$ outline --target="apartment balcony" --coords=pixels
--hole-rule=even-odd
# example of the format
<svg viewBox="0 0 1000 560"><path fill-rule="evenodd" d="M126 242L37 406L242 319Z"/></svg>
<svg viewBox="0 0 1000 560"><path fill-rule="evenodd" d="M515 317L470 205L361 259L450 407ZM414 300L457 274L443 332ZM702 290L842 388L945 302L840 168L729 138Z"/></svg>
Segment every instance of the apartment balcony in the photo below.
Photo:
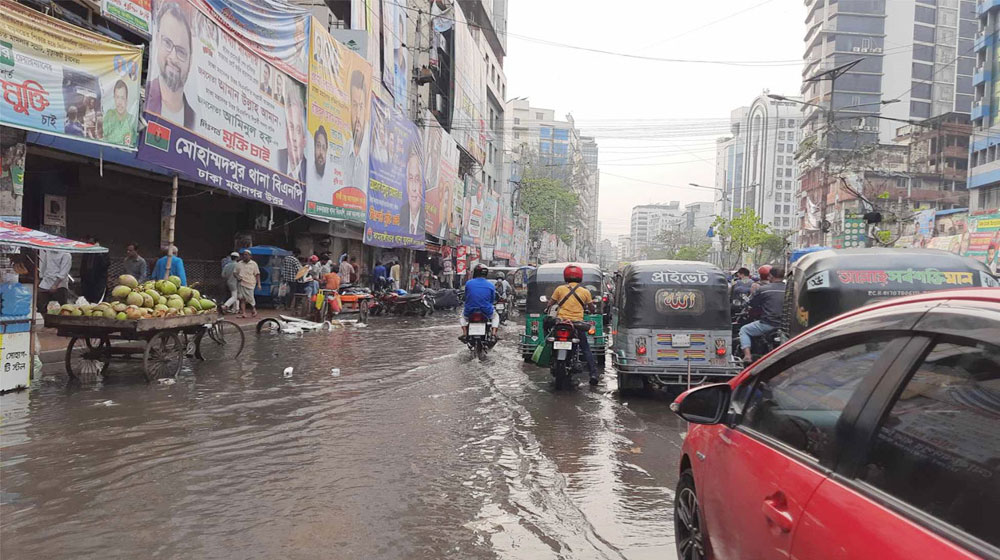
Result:
<svg viewBox="0 0 1000 560"><path fill-rule="evenodd" d="M995 8L1000 7L1000 0L978 0L976 8L977 16L981 16L986 13Z"/></svg>
<svg viewBox="0 0 1000 560"><path fill-rule="evenodd" d="M974 37L974 52L979 52L993 45L994 43L994 36L991 34L986 34L983 30L979 30Z"/></svg>
<svg viewBox="0 0 1000 560"><path fill-rule="evenodd" d="M973 105L970 116L971 121L976 121L982 119L990 114L991 108L987 100L983 99L980 103Z"/></svg>
<svg viewBox="0 0 1000 560"><path fill-rule="evenodd" d="M984 66L979 66L981 67L975 69L972 79L973 86L977 86L984 83L992 80L992 71Z"/></svg>
<svg viewBox="0 0 1000 560"><path fill-rule="evenodd" d="M954 146L949 146L945 147L942 151L942 155L948 158L967 159L969 155L969 151L968 147L964 147L956 145Z"/></svg>

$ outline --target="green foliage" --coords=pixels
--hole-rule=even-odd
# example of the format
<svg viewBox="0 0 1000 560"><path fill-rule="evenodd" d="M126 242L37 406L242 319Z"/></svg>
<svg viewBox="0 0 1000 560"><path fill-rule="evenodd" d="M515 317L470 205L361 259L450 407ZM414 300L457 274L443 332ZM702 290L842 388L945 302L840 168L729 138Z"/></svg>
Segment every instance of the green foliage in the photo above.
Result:
<svg viewBox="0 0 1000 560"><path fill-rule="evenodd" d="M530 217L530 234L533 239L542 230L557 234L566 244L573 242L569 227L579 219L580 207L579 196L571 190L565 182L555 178L533 175L528 171L522 180L520 201L521 207Z"/></svg>
<svg viewBox="0 0 1000 560"><path fill-rule="evenodd" d="M733 219L728 219L721 216L717 217L712 227L722 243L723 263L727 269L731 269L741 262L744 252L756 249L763 244L770 234L768 226L763 223L753 209L743 209L734 215Z"/></svg>
<svg viewBox="0 0 1000 560"><path fill-rule="evenodd" d="M788 244L786 238L780 235L772 233L767 233L761 240L760 245L756 247L755 256L755 263L768 263L780 261L783 259Z"/></svg>
<svg viewBox="0 0 1000 560"><path fill-rule="evenodd" d="M662 259L692 261L702 261L707 260L711 247L711 243L700 242L690 245L682 245L674 247L661 246L654 248L649 251L649 259Z"/></svg>

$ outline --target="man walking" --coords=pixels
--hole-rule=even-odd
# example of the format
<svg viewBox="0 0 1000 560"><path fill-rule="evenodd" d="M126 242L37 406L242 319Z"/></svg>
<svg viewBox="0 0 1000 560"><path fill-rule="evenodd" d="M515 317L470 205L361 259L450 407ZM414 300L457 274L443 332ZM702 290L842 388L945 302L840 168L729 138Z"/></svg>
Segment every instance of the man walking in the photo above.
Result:
<svg viewBox="0 0 1000 560"><path fill-rule="evenodd" d="M301 252L297 246L292 249L292 255L283 256L281 268L281 282L286 292L283 302L285 309L290 308L295 294L301 283L296 281L296 276L298 272L302 267L299 260Z"/></svg>
<svg viewBox="0 0 1000 560"><path fill-rule="evenodd" d="M133 241L126 246L126 255L123 261L123 268L125 273L133 276L140 283L144 282L147 278L148 274L148 265L146 261L139 253L139 247L138 243Z"/></svg>
<svg viewBox="0 0 1000 560"><path fill-rule="evenodd" d="M342 284L347 284L351 282L352 276L354 274L354 270L352 266L348 260L348 257L345 253L342 257L339 267L339 273L341 280Z"/></svg>
<svg viewBox="0 0 1000 560"><path fill-rule="evenodd" d="M261 287L259 267L256 262L252 260L250 250L244 249L241 256L241 260L235 265L235 275L239 282L238 289L238 297L240 304L241 318L245 318L247 306L251 309L252 316L256 317L254 290Z"/></svg>
<svg viewBox="0 0 1000 560"><path fill-rule="evenodd" d="M235 270L239 259L239 254L235 252L231 252L222 270L222 276L229 294L229 298L225 301L221 307L222 311L229 312L236 312L238 309L238 281L235 274Z"/></svg>
<svg viewBox="0 0 1000 560"><path fill-rule="evenodd" d="M389 274L394 284L394 288L399 289L401 286L401 267L399 261L395 260L390 268Z"/></svg>

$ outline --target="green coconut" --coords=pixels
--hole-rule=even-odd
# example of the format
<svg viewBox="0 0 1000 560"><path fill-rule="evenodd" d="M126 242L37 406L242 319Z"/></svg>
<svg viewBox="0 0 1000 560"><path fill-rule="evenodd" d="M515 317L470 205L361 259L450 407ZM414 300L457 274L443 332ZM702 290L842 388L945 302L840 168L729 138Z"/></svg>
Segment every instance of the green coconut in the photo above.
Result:
<svg viewBox="0 0 1000 560"><path fill-rule="evenodd" d="M119 284L129 287L131 289L137 289L139 284L137 280L134 276L128 274L124 274L119 276Z"/></svg>
<svg viewBox="0 0 1000 560"><path fill-rule="evenodd" d="M113 309L109 308L104 308L102 311L103 317L108 319L112 319L116 318L116 313Z"/></svg>
<svg viewBox="0 0 1000 560"><path fill-rule="evenodd" d="M192 297L199 299L201 299L201 295L199 290L195 289L192 288Z"/></svg>
<svg viewBox="0 0 1000 560"><path fill-rule="evenodd" d="M186 286L178 287L177 293L184 301L188 301L192 296L192 289Z"/></svg>
<svg viewBox="0 0 1000 560"><path fill-rule="evenodd" d="M174 275L170 275L167 279L170 283L174 284L175 288L180 288L181 286L181 280L178 276Z"/></svg>
<svg viewBox="0 0 1000 560"><path fill-rule="evenodd" d="M201 310L200 300L192 297L192 298L187 301L186 305L194 308L197 310Z"/></svg>
<svg viewBox="0 0 1000 560"><path fill-rule="evenodd" d="M142 295L142 302L141 306L147 308L152 308L155 304L153 297L148 294L144 293Z"/></svg>
<svg viewBox="0 0 1000 560"><path fill-rule="evenodd" d="M144 301L143 295L138 292L132 292L128 294L125 300L125 303L130 306L141 306Z"/></svg>
<svg viewBox="0 0 1000 560"><path fill-rule="evenodd" d="M171 295L177 293L177 286L170 282L163 282L160 287L159 292L164 295Z"/></svg>
<svg viewBox="0 0 1000 560"><path fill-rule="evenodd" d="M116 300L120 301L124 301L127 297L133 290L128 286L123 285L119 285L112 289L112 297Z"/></svg>
<svg viewBox="0 0 1000 560"><path fill-rule="evenodd" d="M171 309L182 309L184 306L184 302L179 298L175 299L171 299L166 302L166 306Z"/></svg>
<svg viewBox="0 0 1000 560"><path fill-rule="evenodd" d="M208 298L200 300L201 309L206 310L212 310L216 308L216 303Z"/></svg>
<svg viewBox="0 0 1000 560"><path fill-rule="evenodd" d="M198 310L193 307L188 306L184 308L184 311L185 315L191 315L196 314Z"/></svg>
<svg viewBox="0 0 1000 560"><path fill-rule="evenodd" d="M117 313L122 312L124 312L127 307L127 305L121 302L117 302L112 305L112 309Z"/></svg>
<svg viewBox="0 0 1000 560"><path fill-rule="evenodd" d="M126 313L124 312L118 312L115 318L118 320L125 320L128 318Z"/></svg>

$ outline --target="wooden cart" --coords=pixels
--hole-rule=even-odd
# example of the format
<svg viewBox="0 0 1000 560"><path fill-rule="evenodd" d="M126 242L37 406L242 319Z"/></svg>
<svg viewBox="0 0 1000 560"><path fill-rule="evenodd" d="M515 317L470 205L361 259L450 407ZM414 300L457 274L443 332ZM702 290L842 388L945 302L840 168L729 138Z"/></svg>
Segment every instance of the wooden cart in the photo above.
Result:
<svg viewBox="0 0 1000 560"><path fill-rule="evenodd" d="M65 355L65 368L71 380L91 380L99 374L103 375L113 357L124 359L142 359L145 376L148 382L164 377L173 377L180 371L184 358L188 354L189 344L193 344L193 355L201 360L227 360L239 356L244 346L245 338L241 328L233 322L221 319L217 313L198 315L130 320L120 320L101 317L45 315L45 328L56 328L58 336L70 338ZM139 344L112 344L112 341L135 341Z"/></svg>

